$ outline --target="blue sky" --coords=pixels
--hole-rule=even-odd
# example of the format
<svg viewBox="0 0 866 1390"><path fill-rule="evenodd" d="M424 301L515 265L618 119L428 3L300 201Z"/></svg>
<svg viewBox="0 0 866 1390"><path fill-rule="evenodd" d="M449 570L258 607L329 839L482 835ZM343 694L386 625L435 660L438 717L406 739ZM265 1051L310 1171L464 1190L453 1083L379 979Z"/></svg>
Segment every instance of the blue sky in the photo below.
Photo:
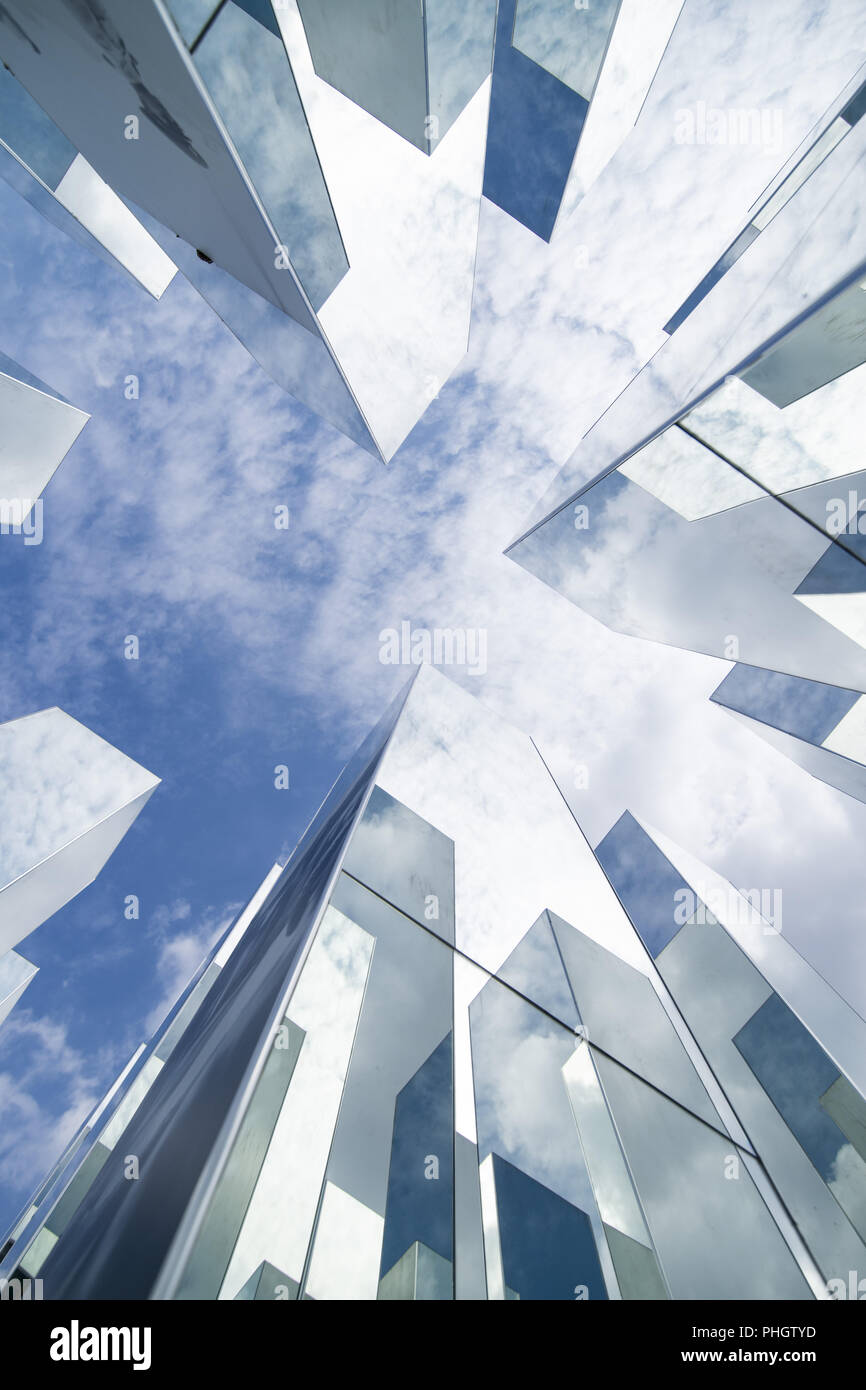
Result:
<svg viewBox="0 0 866 1390"><path fill-rule="evenodd" d="M671 147L670 106L719 97L706 83L735 49L740 56L731 101L771 90L784 109L792 148L852 69L843 13L820 29L826 7L798 9L768 59L764 32L721 5L688 82L678 68L660 115L642 124L548 247L492 205L484 204L470 352L387 469L279 391L179 276L158 304L123 274L74 245L0 182L0 349L93 416L46 491L44 544L2 537L0 721L57 704L163 780L95 884L20 945L41 971L0 1033L0 1226L10 1219L69 1136L278 857L288 853L342 765L408 674L379 660L379 631L402 624L486 629L489 667L482 677L454 667L448 674L538 739L593 844L629 807L744 887L782 885L786 894L786 932L861 1007L866 955L854 902L862 900L864 807L811 779L708 701L730 664L611 633L501 554L585 431L659 343L662 324L719 254L770 171L760 151ZM139 635L140 661L123 660L123 637ZM809 75L800 72L803 37L814 27ZM140 896L140 921L124 920L124 897ZM274 765L289 765L290 790L274 789ZM276 505L291 508L289 531L274 529ZM140 399L124 399L127 374L140 377Z"/></svg>

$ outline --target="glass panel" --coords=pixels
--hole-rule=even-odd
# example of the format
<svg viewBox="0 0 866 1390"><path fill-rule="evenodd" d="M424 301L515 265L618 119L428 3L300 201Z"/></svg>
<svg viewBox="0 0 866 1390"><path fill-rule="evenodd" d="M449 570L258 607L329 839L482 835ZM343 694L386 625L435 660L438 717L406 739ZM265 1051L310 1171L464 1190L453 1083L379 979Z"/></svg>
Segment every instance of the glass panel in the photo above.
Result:
<svg viewBox="0 0 866 1390"><path fill-rule="evenodd" d="M239 1301L282 1301L297 1299L298 1284L282 1271L265 1261L254 1273L234 1298Z"/></svg>
<svg viewBox="0 0 866 1390"><path fill-rule="evenodd" d="M52 708L0 725L0 952L9 949L92 882L158 783L158 778L58 708ZM67 408L12 382L15 393L24 392L33 400L68 413ZM0 377L0 399L7 379Z"/></svg>
<svg viewBox="0 0 866 1390"><path fill-rule="evenodd" d="M507 1298L543 1300L606 1300L607 1294L590 1220L586 1213L494 1153L491 1157L503 1275Z"/></svg>
<svg viewBox="0 0 866 1390"><path fill-rule="evenodd" d="M480 1185L477 1146L459 1132L455 1136L455 1296L457 1300L485 1301L487 1297Z"/></svg>
<svg viewBox="0 0 866 1390"><path fill-rule="evenodd" d="M727 272L759 234L758 228L750 223L702 279L686 299L682 305L664 326L664 331L669 334L674 333L710 291Z"/></svg>
<svg viewBox="0 0 866 1390"><path fill-rule="evenodd" d="M734 1288L743 1299L810 1299L810 1289L756 1188L741 1153L727 1140L605 1056L595 1053L595 1065L622 1142L673 1299L729 1299Z"/></svg>
<svg viewBox="0 0 866 1390"><path fill-rule="evenodd" d="M548 914L544 912L496 973L496 976L571 1029L578 1028L580 1020L571 987Z"/></svg>
<svg viewBox="0 0 866 1390"><path fill-rule="evenodd" d="M297 0L317 75L421 150L427 151L426 59L422 4L408 0L321 0Z"/></svg>
<svg viewBox="0 0 866 1390"><path fill-rule="evenodd" d="M315 309L319 308L348 269L348 263L304 112L282 42L229 0L208 30L195 52L195 62L273 223L281 243L289 248L292 262Z"/></svg>
<svg viewBox="0 0 866 1390"><path fill-rule="evenodd" d="M866 281L852 286L808 318L741 375L743 380L772 403L781 408L791 404L866 361Z"/></svg>
<svg viewBox="0 0 866 1390"><path fill-rule="evenodd" d="M16 952L10 950L0 955L0 1024L5 1019L37 972L37 967Z"/></svg>
<svg viewBox="0 0 866 1390"><path fill-rule="evenodd" d="M734 374L749 373L754 362L811 311L821 313L826 302L863 279L863 267L849 229L862 220L865 189L857 168L866 151L866 130L860 122L833 149L791 199L675 333L671 336L593 426L536 509L534 526L553 519L554 508L567 508L586 479L618 465ZM519 543L534 571L539 552Z"/></svg>
<svg viewBox="0 0 866 1390"><path fill-rule="evenodd" d="M364 814L355 832L343 865L345 872L358 879L393 905L450 943L454 944L454 845L450 839L376 785L372 792Z"/></svg>
<svg viewBox="0 0 866 1390"><path fill-rule="evenodd" d="M717 922L685 924L657 959L657 965L747 1133L756 1152L793 1217L825 1279L847 1276L848 1269L866 1267L866 1248L846 1218L839 1203L845 1203L862 1226L863 1199L862 1168L855 1144L845 1146L845 1129L832 1121L835 1096L828 1095L840 1070L826 1059L810 1087L807 1072L799 1070L786 1048L786 1036L793 1044L797 1057L802 1046L806 1059L824 1054L790 1014L758 970ZM773 1056L759 1033L760 1022L782 1016L787 1022L779 1036L772 1039ZM752 1018L759 1021L740 1039L763 1074L763 1086L735 1041ZM792 1121L819 1158L824 1174L823 1179L789 1127ZM823 1136L835 1134L836 1161L827 1158L828 1150L817 1148ZM829 1097L829 1107L821 1104L821 1096ZM800 974L808 973L803 962L799 962ZM836 1000L837 1014L844 1007Z"/></svg>
<svg viewBox="0 0 866 1390"><path fill-rule="evenodd" d="M10 528L19 528L27 538L43 534L28 521L33 507L89 418L53 392L45 392L36 379L16 367L11 375L0 375L0 408L3 420L3 437L0 441L0 498L2 502L2 524L8 533ZM0 875L4 868L0 860Z"/></svg>
<svg viewBox="0 0 866 1390"><path fill-rule="evenodd" d="M378 782L391 796L411 807L455 842L457 949L491 973L496 973L523 939L546 903L627 958L641 959L641 947L592 852L530 738L494 715L473 695L429 666L421 667L405 712L389 748Z"/></svg>
<svg viewBox="0 0 866 1390"><path fill-rule="evenodd" d="M830 599L799 592L805 579L828 549L828 534L820 523L813 525L770 496L691 521L615 470L579 493L572 506L562 509L510 552L513 558L614 630L713 655L859 690L866 689L866 614L861 607L837 602L841 579L834 576ZM866 581L866 566L834 541L838 552L822 563L844 572L844 582L859 593ZM838 492L838 483L828 481L811 506L825 512L823 498ZM806 508L801 492L797 506Z"/></svg>
<svg viewBox="0 0 866 1390"><path fill-rule="evenodd" d="M219 7L220 0L166 0L167 7L172 16L185 43L189 46L193 45L207 23Z"/></svg>
<svg viewBox="0 0 866 1390"><path fill-rule="evenodd" d="M838 1105L840 1074L838 1068L778 995L772 994L733 1038L733 1042L862 1237L866 1234L866 1165L848 1135L832 1117L833 1110L842 1115ZM848 1082L845 1092L846 1117L850 1117L856 1132L861 1133L866 1112L866 1103Z"/></svg>
<svg viewBox="0 0 866 1390"><path fill-rule="evenodd" d="M736 664L710 697L716 702L815 744L821 744L860 697L858 693L780 673Z"/></svg>
<svg viewBox="0 0 866 1390"><path fill-rule="evenodd" d="M554 931L588 1039L714 1127L725 1129L650 979L551 913Z"/></svg>
<svg viewBox="0 0 866 1390"><path fill-rule="evenodd" d="M623 1300L646 1300L661 1301L669 1298L655 1255L651 1249L616 1229L605 1225L605 1232L620 1287Z"/></svg>
<svg viewBox="0 0 866 1390"><path fill-rule="evenodd" d="M316 328L292 269L275 255L275 234L263 211L190 71L190 60L166 14L153 4L130 5L127 0L101 0L99 5L64 6L63 22L40 23L38 45L28 37L33 20L30 4L11 0L0 9L4 58L24 85L108 186L160 220L191 245L312 331ZM270 105L272 117L284 123L293 98L291 74L278 38L233 4L226 4L213 28L236 33L239 50L254 58L260 82L248 110L236 118L240 138L256 112ZM223 72L225 84L245 92L246 75L238 65ZM302 171L317 205L319 196L311 165ZM324 222L318 241L324 249L329 235ZM259 42L246 49L247 27ZM261 169L266 192L272 169Z"/></svg>
<svg viewBox="0 0 866 1390"><path fill-rule="evenodd" d="M606 1283L615 1287L600 1216L582 1152L563 1072L581 1040L497 980L489 980L469 1006L479 1160L481 1165L487 1271L489 1298L538 1297L575 1298L575 1285L586 1285L592 1298L606 1297ZM521 1200L528 1203L527 1212L538 1223L539 1243L535 1244L518 1211ZM542 1244L551 1267L545 1276L542 1266ZM561 1234L555 1239L550 1229L561 1223ZM500 1196L507 1198L507 1210L500 1210ZM522 1284L512 1283L523 1269ZM599 1268L607 1271L600 1284ZM505 1185L500 1194L500 1172Z"/></svg>
<svg viewBox="0 0 866 1390"><path fill-rule="evenodd" d="M78 153L50 118L4 65L0 64L0 140L39 177L49 189L54 190Z"/></svg>
<svg viewBox="0 0 866 1390"><path fill-rule="evenodd" d="M172 255L180 270L233 334L279 387L290 393L378 459L381 455L345 380L323 339L215 264L208 265L197 257L195 250L141 210L137 216L155 240Z"/></svg>
<svg viewBox="0 0 866 1390"><path fill-rule="evenodd" d="M587 112L588 101L511 45L516 0L499 1L483 194L542 239L550 240Z"/></svg>
<svg viewBox="0 0 866 1390"><path fill-rule="evenodd" d="M425 26L427 57L428 113L436 118L437 125L430 131L430 149L435 148L490 73L492 68L496 0L476 0L469 6L461 0L425 0Z"/></svg>
<svg viewBox="0 0 866 1390"><path fill-rule="evenodd" d="M180 1299L214 1299L217 1295L262 1171L305 1038L304 1032L286 1016L275 1039L214 1194L177 1293Z"/></svg>
<svg viewBox="0 0 866 1390"><path fill-rule="evenodd" d="M651 1245L647 1229L594 1066L589 1045L578 1046L563 1068L563 1075L600 1214L606 1226L647 1247Z"/></svg>
<svg viewBox="0 0 866 1390"><path fill-rule="evenodd" d="M691 889L629 812L625 812L596 847L595 854L651 956L655 959L675 934L682 922L677 922L677 908L684 894L691 896Z"/></svg>
<svg viewBox="0 0 866 1390"><path fill-rule="evenodd" d="M755 479L762 488L781 495L822 481L857 473L863 461L858 447L860 406L866 386L866 368L859 368L818 389L816 394L781 410L735 376L684 417L683 426L744 471L739 477ZM816 511L803 506L809 497L789 497L790 502L819 524L827 526L831 519L823 507ZM847 515L837 531L844 529Z"/></svg>
<svg viewBox="0 0 866 1390"><path fill-rule="evenodd" d="M308 1276L302 1283L314 1297L400 1297L414 1287L416 1297L453 1297L454 1149L452 1058L453 994L451 952L443 943L348 876L341 876L331 904L376 940L326 1173L325 1203L311 1245ZM345 1237L335 1238L336 1213L342 1213L359 1232L361 1248L348 1250Z"/></svg>
<svg viewBox="0 0 866 1390"><path fill-rule="evenodd" d="M405 698L402 692L341 774L263 905L231 956L124 1134L124 1151L138 1155L141 1176L135 1184L103 1169L48 1261L44 1278L54 1297L64 1297L69 1289L78 1297L147 1297L227 1116L237 1113L238 1099L251 1066L271 1044L272 1017L322 908L325 894Z"/></svg>
<svg viewBox="0 0 866 1390"><path fill-rule="evenodd" d="M587 5L575 4L573 0L517 0L512 43L517 48L590 102L620 7L620 0L591 0Z"/></svg>
<svg viewBox="0 0 866 1390"><path fill-rule="evenodd" d="M447 1264L452 1252L453 1203L451 1154L453 1145L452 1040L450 1032L400 1091L396 1097L380 1277L381 1281L416 1245L426 1252L438 1252L438 1259ZM450 1268L447 1275L448 1289L442 1296L452 1298ZM432 1178L434 1163L437 1176Z"/></svg>
<svg viewBox="0 0 866 1390"><path fill-rule="evenodd" d="M373 938L332 907L328 907L291 1000L287 1018L305 1035L304 1043L269 1146L225 1274L221 1268L217 1285L222 1298L240 1297L239 1289L263 1260L280 1269L298 1290L314 1221L372 955ZM195 1296L188 1271L181 1286L188 1296Z"/></svg>

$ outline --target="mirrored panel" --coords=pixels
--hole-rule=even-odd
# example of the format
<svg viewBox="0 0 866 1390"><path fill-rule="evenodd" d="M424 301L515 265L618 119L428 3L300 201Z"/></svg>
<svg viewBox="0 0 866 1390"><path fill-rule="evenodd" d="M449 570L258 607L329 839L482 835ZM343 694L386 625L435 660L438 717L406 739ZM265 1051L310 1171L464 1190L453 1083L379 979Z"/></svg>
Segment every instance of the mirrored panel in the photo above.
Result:
<svg viewBox="0 0 866 1390"><path fill-rule="evenodd" d="M690 519L670 505L675 477L661 488L645 470L637 483L620 468L601 477L509 552L515 560L614 630L683 648L859 690L866 688L866 566L848 546L848 536L831 537L823 526L804 516L807 503L800 492L796 507L768 495L734 506L727 495L725 510L715 511L715 469L708 474L710 512L704 507ZM828 515L824 499L838 494L839 481L818 484L811 508ZM736 471L716 456L725 477ZM693 503L695 478L688 477L687 483Z"/></svg>
<svg viewBox="0 0 866 1390"><path fill-rule="evenodd" d="M620 7L620 0L590 0L576 4L571 0L516 0L512 44L518 49L587 100L591 100Z"/></svg>
<svg viewBox="0 0 866 1390"><path fill-rule="evenodd" d="M302 1286L313 1298L454 1299L454 1114L452 1064L453 991L451 951L439 940L344 873L333 895L332 906L373 938L375 944L325 1173L325 1184ZM339 1218L358 1232L358 1243L351 1245L337 1230Z"/></svg>
<svg viewBox="0 0 866 1390"><path fill-rule="evenodd" d="M500 0L497 19L495 55L484 183L484 195L542 239L550 240L589 106L589 100L512 44L517 0Z"/></svg>
<svg viewBox="0 0 866 1390"><path fill-rule="evenodd" d="M752 1180L745 1156L730 1142L607 1057L595 1053L595 1065L627 1158L672 1298L711 1299L729 1297L733 1287L743 1299L811 1299L811 1289Z"/></svg>
<svg viewBox="0 0 866 1390"><path fill-rule="evenodd" d="M253 1069L264 1064L282 1015L274 1017L325 904L324 899L405 697L403 690L346 767L232 954L123 1134L124 1153L136 1155L141 1175L137 1182L127 1182L123 1174L103 1169L49 1259L44 1272L46 1296L60 1298L73 1289L76 1296L146 1297L152 1291L182 1220L199 1223L204 1213L198 1206L186 1211L226 1120L237 1123L246 1082ZM172 1265L163 1274L172 1289L182 1270ZM227 1155L221 1149L213 1158L217 1177Z"/></svg>
<svg viewBox="0 0 866 1390"><path fill-rule="evenodd" d="M853 1086L722 927L703 913L700 920L683 925L657 958L658 968L731 1102L754 1147L798 1227L825 1280L846 1275L848 1268L859 1268L866 1256L862 1238L866 1193L859 1126L864 1104Z"/></svg>
<svg viewBox="0 0 866 1390"><path fill-rule="evenodd" d="M193 52L195 66L204 81L283 246L287 246L290 257L314 309L318 310L348 269L348 262L294 77L270 10L272 27L267 28L233 0L229 0L220 9Z"/></svg>
<svg viewBox="0 0 866 1390"><path fill-rule="evenodd" d="M448 942L454 945L454 844L450 839L376 785L372 792L363 816L355 832L343 865L344 871Z"/></svg>

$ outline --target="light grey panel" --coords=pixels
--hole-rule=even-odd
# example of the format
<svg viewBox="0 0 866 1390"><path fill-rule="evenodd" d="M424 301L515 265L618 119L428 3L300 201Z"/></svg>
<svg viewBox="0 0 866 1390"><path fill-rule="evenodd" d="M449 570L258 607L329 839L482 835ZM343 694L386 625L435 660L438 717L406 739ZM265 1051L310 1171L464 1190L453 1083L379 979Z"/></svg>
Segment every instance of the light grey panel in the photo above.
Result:
<svg viewBox="0 0 866 1390"><path fill-rule="evenodd" d="M653 1250L612 1227L605 1225L604 1230L623 1300L635 1300L660 1301L669 1299Z"/></svg>
<svg viewBox="0 0 866 1390"><path fill-rule="evenodd" d="M742 380L779 407L785 407L866 361L866 289L856 283L809 317L756 363L741 374Z"/></svg>
<svg viewBox="0 0 866 1390"><path fill-rule="evenodd" d="M219 1290L269 1143L304 1040L304 1034L291 1020L285 1019L277 1039L280 1045L273 1045L229 1156L178 1289L180 1299L215 1298Z"/></svg>
<svg viewBox="0 0 866 1390"><path fill-rule="evenodd" d="M299 1286L297 1282L265 1260L235 1296L235 1301L265 1301L296 1300Z"/></svg>
<svg viewBox="0 0 866 1390"><path fill-rule="evenodd" d="M46 1221L46 1226L58 1237L62 1234L76 1209L84 1198L94 1179L111 1155L112 1149L97 1141L93 1146Z"/></svg>
<svg viewBox="0 0 866 1390"><path fill-rule="evenodd" d="M455 1296L457 1300L486 1300L487 1295L477 1146L458 1132L455 1136Z"/></svg>
<svg viewBox="0 0 866 1390"><path fill-rule="evenodd" d="M394 1110L397 1095L433 1053L452 1028L452 963L450 950L436 938L342 873L331 904L376 938L363 1007L356 1035L327 1173L328 1181L371 1210L384 1217L393 1134Z"/></svg>
<svg viewBox="0 0 866 1390"><path fill-rule="evenodd" d="M178 1011L155 1050L155 1055L163 1061L170 1055L197 1009L219 973L219 966L211 962Z"/></svg>
<svg viewBox="0 0 866 1390"><path fill-rule="evenodd" d="M425 124L427 109L423 15L420 0L297 0L315 68L320 77L420 149L427 151Z"/></svg>
<svg viewBox="0 0 866 1390"><path fill-rule="evenodd" d="M866 1161L866 1109L862 1096L844 1075L840 1075L820 1099L821 1106L843 1132L859 1155Z"/></svg>
<svg viewBox="0 0 866 1390"><path fill-rule="evenodd" d="M381 1280L377 1297L381 1301L446 1301L452 1298L452 1286L453 1276L451 1263L417 1240Z"/></svg>

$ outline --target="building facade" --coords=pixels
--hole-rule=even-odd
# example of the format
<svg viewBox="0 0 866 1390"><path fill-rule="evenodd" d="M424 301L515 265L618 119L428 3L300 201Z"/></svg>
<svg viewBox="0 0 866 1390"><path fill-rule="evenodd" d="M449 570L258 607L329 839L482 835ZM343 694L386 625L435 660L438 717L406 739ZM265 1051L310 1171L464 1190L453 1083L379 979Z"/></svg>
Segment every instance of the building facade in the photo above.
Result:
<svg viewBox="0 0 866 1390"><path fill-rule="evenodd" d="M647 926L647 911L673 942L680 902L671 893L637 913L609 840L594 856L533 744L431 668L421 668L341 774L285 868L276 865L149 1043L141 1049L29 1203L4 1243L0 1276L40 1278L45 1298L404 1300L816 1298L860 1256L859 1168L844 1195L833 1189L832 1165L860 1143L861 1094L742 952L737 984L712 1030L701 1021L700 978L681 982ZM814 1066L782 1121L773 1119L772 1050L763 1027L769 1014L792 1048L808 1050ZM842 1138L818 1152L800 1116L815 1106ZM817 1231L807 1219L817 1196L835 1214L833 1226ZM721 928L706 948L736 954Z"/></svg>

